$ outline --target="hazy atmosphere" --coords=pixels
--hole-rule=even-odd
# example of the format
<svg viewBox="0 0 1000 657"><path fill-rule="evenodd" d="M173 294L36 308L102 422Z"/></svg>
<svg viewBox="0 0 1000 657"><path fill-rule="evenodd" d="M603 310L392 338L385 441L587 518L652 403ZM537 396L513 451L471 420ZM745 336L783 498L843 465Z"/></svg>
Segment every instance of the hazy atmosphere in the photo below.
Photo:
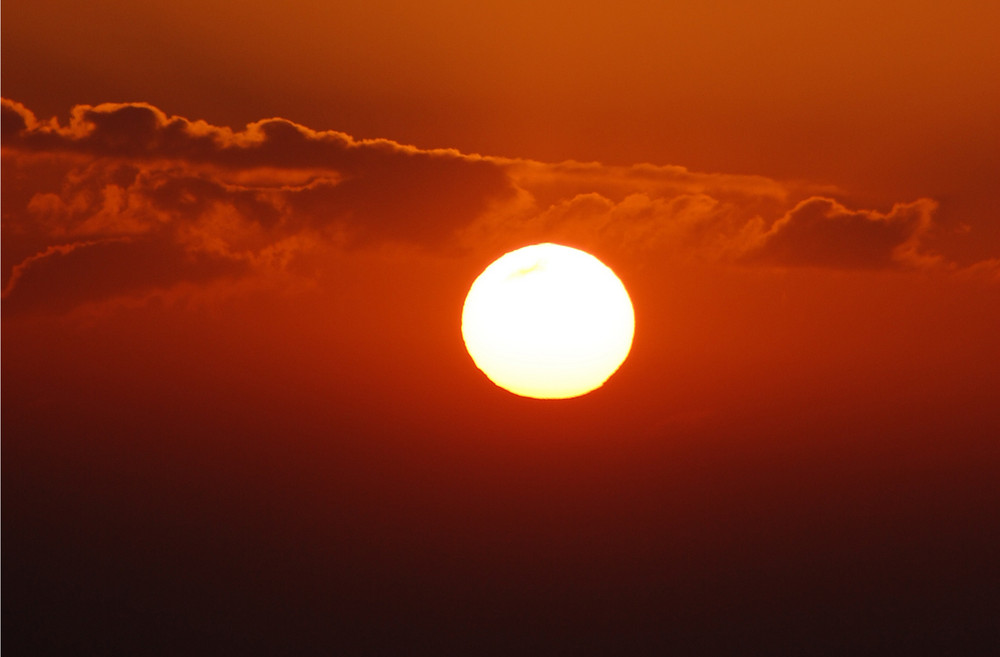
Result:
<svg viewBox="0 0 1000 657"><path fill-rule="evenodd" d="M4 646L20 654L650 654L883 654L913 652L976 654L999 642L1000 468L1000 83L997 3L777 2L375 2L72 2L37 0L2 7L2 379ZM462 302L480 271L505 252L542 241L582 248L616 271L636 312L631 354L603 388L558 402L518 397L490 383L467 354L461 332Z"/></svg>

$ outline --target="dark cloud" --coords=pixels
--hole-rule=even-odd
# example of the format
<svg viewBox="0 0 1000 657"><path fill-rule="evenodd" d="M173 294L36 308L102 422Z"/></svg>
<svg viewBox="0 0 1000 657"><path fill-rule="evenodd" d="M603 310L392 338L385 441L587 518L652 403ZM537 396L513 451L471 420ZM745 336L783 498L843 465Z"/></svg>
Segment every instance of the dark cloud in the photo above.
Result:
<svg viewBox="0 0 1000 657"><path fill-rule="evenodd" d="M59 126L56 122L41 123L21 104L3 98L3 145L25 151L72 152L98 157L119 157L133 160L170 159L242 169L261 167L306 168L342 172L347 178L386 170L390 173L408 169L415 164L433 163L437 170L459 175L459 182L468 182L466 171L473 172L503 189L507 179L497 164L484 158L464 155L452 149L423 150L386 140L356 140L344 133L333 131L316 131L280 118L266 119L250 124L241 132L167 114L145 103L82 105L73 109L68 126Z"/></svg>
<svg viewBox="0 0 1000 657"><path fill-rule="evenodd" d="M492 204L514 195L514 187L501 164L449 150L421 150L384 140L357 141L342 133L313 131L281 119L260 120L240 132L168 115L144 103L75 107L68 125L38 121L25 106L5 99L2 104L4 163L4 298L7 311L37 306L23 300L30 295L44 295L59 303L124 293L245 268L268 260L267 253L290 239L322 238L347 244L393 241L428 247L437 245L458 227L468 224ZM104 281L90 288L65 279L66 294L58 292L59 275L87 277L84 262ZM217 264L228 261L233 267L203 265L210 260Z"/></svg>
<svg viewBox="0 0 1000 657"><path fill-rule="evenodd" d="M247 263L206 253L192 254L165 241L148 238L132 239L117 239L76 243L51 248L26 260L15 267L4 291L2 309L5 315L37 310L56 312L68 310L84 302L97 301L125 294L142 292L151 288L165 288L180 282L204 282L228 275L235 276L245 272Z"/></svg>
<svg viewBox="0 0 1000 657"><path fill-rule="evenodd" d="M421 150L385 140L359 141L336 131L317 132L282 119L269 119L252 124L240 132L168 115L146 104L110 104L75 107L67 127L39 123L23 105L3 100L3 146L19 152L120 160L169 175L172 162L189 176L194 166L208 181L202 190L212 195L213 186L254 170L269 171L270 175L258 176L257 187L274 187L283 183L282 170L297 171L306 183L319 181L318 185L299 184L296 188L285 188L280 204L312 211L314 215L297 218L315 224L339 223L363 237L369 232L381 239L401 238L418 242L440 237L441 233L472 220L493 200L503 198L512 192L510 181L501 165L483 158L466 156L451 150ZM225 193L239 195L238 191L227 185Z"/></svg>
<svg viewBox="0 0 1000 657"><path fill-rule="evenodd" d="M470 155L447 149L424 150L386 140L358 140L336 131L315 131L280 118L264 119L239 131L173 116L145 103L77 106L64 126L54 119L41 121L20 103L2 100L4 312L70 305L189 282L289 265L299 254L324 246L349 247L393 242L437 249L453 246L496 248L550 240L630 254L645 252L661 258L839 268L923 267L941 262L925 249L936 204L926 199L896 206L888 213L850 209L827 197L837 190L810 184L782 182L759 176L691 172L683 167L641 164L628 167L576 162L551 163Z"/></svg>
<svg viewBox="0 0 1000 657"><path fill-rule="evenodd" d="M0 102L0 135L6 144L8 139L20 137L22 131L26 129L30 123L36 123L34 116L28 109L21 104L3 98Z"/></svg>
<svg viewBox="0 0 1000 657"><path fill-rule="evenodd" d="M746 261L795 266L808 266L853 269L878 269L935 264L937 258L920 252L920 240L929 228L936 203L928 199L896 205L887 214L866 210L851 210L829 198L810 198L800 203L775 223L761 238L760 244L746 255Z"/></svg>

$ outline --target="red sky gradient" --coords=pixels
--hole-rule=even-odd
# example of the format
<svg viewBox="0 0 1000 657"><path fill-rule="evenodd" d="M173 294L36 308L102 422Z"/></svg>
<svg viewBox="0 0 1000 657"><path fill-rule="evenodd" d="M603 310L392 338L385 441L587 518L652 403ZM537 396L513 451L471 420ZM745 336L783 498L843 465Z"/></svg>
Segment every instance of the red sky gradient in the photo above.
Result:
<svg viewBox="0 0 1000 657"><path fill-rule="evenodd" d="M2 367L4 647L28 654L651 654L891 654L924 650L972 654L999 640L1000 469L1000 70L997 3L617 3L340 3L104 2L94 6L45 0L2 8ZM616 270L637 311L633 354L604 387L582 398L557 402L522 399L495 387L475 368L462 343L459 318L469 284L499 254L541 240L584 248Z"/></svg>

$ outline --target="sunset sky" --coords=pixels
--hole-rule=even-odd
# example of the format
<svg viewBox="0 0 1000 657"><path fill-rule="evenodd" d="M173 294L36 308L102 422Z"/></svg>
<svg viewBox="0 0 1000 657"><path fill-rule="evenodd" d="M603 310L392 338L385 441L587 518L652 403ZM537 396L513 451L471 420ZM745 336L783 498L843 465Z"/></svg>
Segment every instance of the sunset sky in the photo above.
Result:
<svg viewBox="0 0 1000 657"><path fill-rule="evenodd" d="M24 0L2 5L2 379L4 647L25 654L655 654L901 654L923 650L967 655L1000 640L1000 134L1000 2L536 1L151 2ZM618 273L636 309L631 356L603 388L575 400L543 401L517 397L493 385L473 364L460 335L463 300L477 274L504 252L541 241L586 249Z"/></svg>

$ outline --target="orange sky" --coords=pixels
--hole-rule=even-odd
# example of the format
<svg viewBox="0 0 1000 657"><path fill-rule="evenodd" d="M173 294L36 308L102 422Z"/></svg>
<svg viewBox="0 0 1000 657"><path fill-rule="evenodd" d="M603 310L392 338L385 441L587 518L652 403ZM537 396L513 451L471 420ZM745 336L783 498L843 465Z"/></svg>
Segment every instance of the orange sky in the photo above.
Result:
<svg viewBox="0 0 1000 657"><path fill-rule="evenodd" d="M755 644L768 655L807 646L845 654L944 646L970 652L988 636L996 611L1000 450L1000 221L1000 68L997 3L616 3L339 3L103 2L95 6L43 0L2 6L2 265L5 641L34 654L105 648L114 653L295 649L399 654L405 645L444 654L551 654L557 648L723 654ZM461 342L460 315L468 285L503 252L542 240L586 248L619 273L636 307L636 336L631 356L604 388L580 399L548 403L514 397L476 371Z"/></svg>

